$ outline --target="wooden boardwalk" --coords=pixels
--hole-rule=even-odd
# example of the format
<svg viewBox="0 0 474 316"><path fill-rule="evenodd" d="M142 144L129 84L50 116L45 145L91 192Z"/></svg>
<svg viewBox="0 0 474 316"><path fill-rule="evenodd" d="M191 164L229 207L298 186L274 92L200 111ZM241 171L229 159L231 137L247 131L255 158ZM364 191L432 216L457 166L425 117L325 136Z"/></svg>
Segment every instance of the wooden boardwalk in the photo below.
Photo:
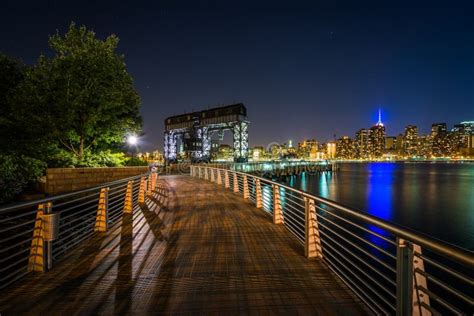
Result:
<svg viewBox="0 0 474 316"><path fill-rule="evenodd" d="M112 314L274 314L346 315L371 314L368 310L328 268L316 260L309 260L304 257L302 246L280 225L274 225L268 215L232 192L216 188L215 184L186 176L163 176L160 183L166 187L165 194L156 194L145 207L137 208L105 236L97 237L85 243L66 258L55 263L55 267L49 273L32 275L0 292L0 315L35 314L61 315Z"/></svg>

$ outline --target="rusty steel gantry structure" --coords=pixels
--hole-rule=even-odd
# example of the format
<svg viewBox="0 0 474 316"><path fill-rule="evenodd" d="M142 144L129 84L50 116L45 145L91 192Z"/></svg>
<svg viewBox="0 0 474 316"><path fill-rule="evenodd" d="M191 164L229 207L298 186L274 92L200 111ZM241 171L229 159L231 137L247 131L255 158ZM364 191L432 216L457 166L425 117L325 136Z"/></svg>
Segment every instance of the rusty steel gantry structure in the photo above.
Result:
<svg viewBox="0 0 474 316"><path fill-rule="evenodd" d="M241 103L231 105L169 117L165 119L164 148L165 158L167 162L172 162L177 160L178 149L177 146L178 140L182 145L184 150L193 161L209 161L211 158L211 152L212 136L216 133L221 141L226 130L230 130L233 134L233 156L235 162L247 162L248 158L248 128L247 111L245 106Z"/></svg>

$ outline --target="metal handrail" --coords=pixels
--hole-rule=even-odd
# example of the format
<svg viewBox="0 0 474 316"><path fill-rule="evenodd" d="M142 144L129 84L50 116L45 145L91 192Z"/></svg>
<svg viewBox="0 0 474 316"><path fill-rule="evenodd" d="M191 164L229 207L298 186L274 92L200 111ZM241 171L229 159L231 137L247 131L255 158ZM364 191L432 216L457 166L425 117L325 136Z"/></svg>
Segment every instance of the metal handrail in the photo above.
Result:
<svg viewBox="0 0 474 316"><path fill-rule="evenodd" d="M394 310L398 315L434 313L438 308L442 311L461 313L465 310L474 310L474 299L462 292L465 287L472 288L474 281L471 276L474 265L474 256L472 251L442 241L329 200L269 179L239 171L208 166L200 164L190 166L191 176L198 177L222 185L247 199L273 216L274 223L284 224L285 228L305 247L305 254L310 257L317 256L364 302L376 313L389 313ZM273 192L262 193L265 187L271 187ZM367 267L376 274L377 278L365 271ZM451 302L445 294L454 295ZM372 231L372 226L382 230ZM216 179L213 175L217 173L220 178ZM428 249L425 254L421 249ZM448 272L448 279L444 273ZM455 280L449 278L450 274Z"/></svg>
<svg viewBox="0 0 474 316"><path fill-rule="evenodd" d="M22 203L13 204L0 208L0 250L3 254L0 267L2 274L2 280L7 282L0 282L0 289L5 287L33 271L45 272L51 268L56 259L65 254L85 240L99 233L107 231L108 225L112 225L121 217L124 212L132 212L139 202L145 202L147 188L146 180L153 190L156 186L157 176L151 172L138 175L105 183L94 187Z"/></svg>
<svg viewBox="0 0 474 316"><path fill-rule="evenodd" d="M250 177L275 185L300 194L305 197L310 198L323 203L363 221L380 227L395 235L405 239L410 240L422 246L432 249L445 255L453 258L467 265L472 265L474 261L474 252L464 248L439 240L434 237L426 236L418 232L414 232L409 229L402 226L353 209L331 200L325 198L319 197L305 191L297 189L281 183L261 177L238 171L231 171L231 172ZM210 167L204 167L210 169L227 170Z"/></svg>
<svg viewBox="0 0 474 316"><path fill-rule="evenodd" d="M75 195L93 191L98 190L104 187L111 186L125 182L138 179L149 174L148 172L143 174L126 178L106 183L94 187L67 193L56 195L51 196L36 200L27 202L18 203L10 205L0 208L0 214L9 211L17 209L24 208L32 206L36 206L36 205L53 201L70 197Z"/></svg>

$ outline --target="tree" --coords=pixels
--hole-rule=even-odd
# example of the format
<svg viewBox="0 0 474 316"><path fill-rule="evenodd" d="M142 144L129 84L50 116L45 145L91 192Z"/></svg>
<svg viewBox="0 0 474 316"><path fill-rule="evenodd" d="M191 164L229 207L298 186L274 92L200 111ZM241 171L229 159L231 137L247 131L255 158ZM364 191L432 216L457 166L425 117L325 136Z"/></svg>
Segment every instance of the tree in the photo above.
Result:
<svg viewBox="0 0 474 316"><path fill-rule="evenodd" d="M24 76L25 66L19 61L9 57L7 55L0 53L0 149L2 153L8 152L8 149L12 147L11 145L15 135L17 135L16 126L14 123L14 118L12 114L14 111L14 107L11 100L16 88L21 82Z"/></svg>
<svg viewBox="0 0 474 316"><path fill-rule="evenodd" d="M72 22L68 31L62 36L58 33L49 37L49 46L54 54L50 59L43 55L39 57L38 63L26 72L25 79L18 87L18 93L16 116L23 122L27 122L25 129L32 128L36 130L39 137L48 139L49 143L73 156L81 164L88 154L113 149L122 144L126 133L139 132L142 122L139 112L140 99L133 86L133 81L126 69L123 55L117 55L116 50L119 40L114 34L103 40L96 38L95 33L84 26L78 27Z"/></svg>

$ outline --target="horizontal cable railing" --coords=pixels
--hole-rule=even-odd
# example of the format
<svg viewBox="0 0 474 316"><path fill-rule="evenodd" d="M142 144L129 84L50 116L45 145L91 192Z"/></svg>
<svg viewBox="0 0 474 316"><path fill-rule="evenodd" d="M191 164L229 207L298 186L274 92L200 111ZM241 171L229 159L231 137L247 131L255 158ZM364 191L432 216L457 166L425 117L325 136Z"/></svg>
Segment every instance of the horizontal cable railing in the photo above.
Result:
<svg viewBox="0 0 474 316"><path fill-rule="evenodd" d="M474 291L474 252L451 245L404 228L359 211L341 205L333 201L322 198L271 180L226 168L214 168L202 164L190 166L191 176L212 181L241 195L271 215L275 224L281 224L303 245L306 256L319 258L364 302L377 314L420 315L441 314L472 315L474 311L473 295ZM215 176L205 176L212 172Z"/></svg>
<svg viewBox="0 0 474 316"><path fill-rule="evenodd" d="M0 209L0 289L8 286L29 273L36 271L43 272L50 270L55 261L59 260L82 242L102 232L106 231L109 226L119 221L123 213L132 212L133 208L140 202L144 202L146 191L152 192L156 185L157 173L148 173L124 179L103 184L97 187L55 196L48 197L43 199L4 207Z"/></svg>

